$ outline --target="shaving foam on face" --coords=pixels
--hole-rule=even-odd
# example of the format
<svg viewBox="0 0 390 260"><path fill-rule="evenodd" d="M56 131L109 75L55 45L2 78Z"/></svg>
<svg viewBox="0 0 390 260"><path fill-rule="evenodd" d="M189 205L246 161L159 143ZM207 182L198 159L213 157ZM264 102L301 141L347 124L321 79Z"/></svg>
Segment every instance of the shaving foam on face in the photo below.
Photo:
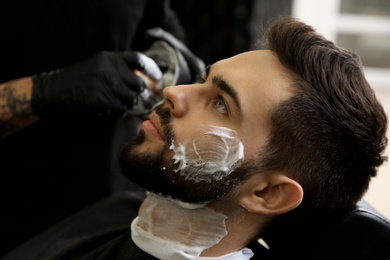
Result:
<svg viewBox="0 0 390 260"><path fill-rule="evenodd" d="M227 216L221 213L215 211L207 207L191 209L182 207L174 201L153 193L149 193L142 205L140 209L137 221L137 225L132 226L135 232L132 236L134 242L147 252L158 250L153 255L161 256L163 250L172 251L181 251L194 256L198 256L206 249L218 243L227 233L227 229L225 223ZM148 248L147 244L155 246ZM162 259L168 259L163 257Z"/></svg>
<svg viewBox="0 0 390 260"><path fill-rule="evenodd" d="M175 172L180 172L181 176L185 176L186 179L193 180L197 182L204 181L210 182L214 180L219 180L227 176L236 168L240 165L244 158L244 148L242 143L236 136L236 132L226 127L209 126L202 138L200 138L185 142L175 146L173 139L170 148L175 153L172 158L178 166Z"/></svg>

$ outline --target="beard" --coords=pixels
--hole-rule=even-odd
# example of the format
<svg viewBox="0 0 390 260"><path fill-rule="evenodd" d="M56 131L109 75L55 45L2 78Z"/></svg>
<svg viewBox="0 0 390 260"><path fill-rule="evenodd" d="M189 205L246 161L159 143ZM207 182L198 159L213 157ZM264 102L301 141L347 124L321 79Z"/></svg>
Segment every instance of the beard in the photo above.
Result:
<svg viewBox="0 0 390 260"><path fill-rule="evenodd" d="M131 181L148 191L185 202L190 203L197 203L201 204L214 202L223 198L235 190L240 183L252 175L253 169L250 163L245 163L230 173L219 179L209 180L192 180L180 174L180 171L175 171L175 164L173 158L173 153L170 148L171 144L166 142L163 146L156 150L152 151L140 151L145 139L145 132L141 129L137 137L130 143L125 145L118 155L118 159L123 175ZM175 135L170 124L170 111L162 105L156 107L156 112L159 116L162 129L166 140L174 140Z"/></svg>

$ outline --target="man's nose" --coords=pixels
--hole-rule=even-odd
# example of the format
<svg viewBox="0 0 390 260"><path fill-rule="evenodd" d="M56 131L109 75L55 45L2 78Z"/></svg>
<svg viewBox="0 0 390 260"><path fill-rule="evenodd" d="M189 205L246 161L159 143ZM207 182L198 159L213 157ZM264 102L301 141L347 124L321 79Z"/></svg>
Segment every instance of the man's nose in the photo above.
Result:
<svg viewBox="0 0 390 260"><path fill-rule="evenodd" d="M172 114L176 117L182 117L187 112L188 108L188 100L190 97L192 92L194 92L190 90L194 87L190 85L176 85L178 86L173 86L165 87L163 90L163 95L165 102L169 107L171 111Z"/></svg>

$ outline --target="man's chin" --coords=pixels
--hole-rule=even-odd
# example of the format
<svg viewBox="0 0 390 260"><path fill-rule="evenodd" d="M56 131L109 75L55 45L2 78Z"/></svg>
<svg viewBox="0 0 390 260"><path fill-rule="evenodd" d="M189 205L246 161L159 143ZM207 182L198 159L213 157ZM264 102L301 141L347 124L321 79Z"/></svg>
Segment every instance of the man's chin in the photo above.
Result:
<svg viewBox="0 0 390 260"><path fill-rule="evenodd" d="M168 145L159 146L155 144L151 144L145 141L146 137L145 133L142 129L138 136L134 140L134 141L125 145L118 155L118 159L123 175L131 181L146 189L148 189L147 185L156 181L162 175L161 170L167 170L173 167L172 161L164 158L164 156L172 153L169 149Z"/></svg>
<svg viewBox="0 0 390 260"><path fill-rule="evenodd" d="M128 144L124 147L135 147L140 145L145 142L146 136L146 134L144 130L142 129L140 129L137 136ZM130 148L126 148L124 149L128 149Z"/></svg>
<svg viewBox="0 0 390 260"><path fill-rule="evenodd" d="M161 144L162 143L149 140L144 130L140 129L139 133L134 139L131 143L127 144L124 149L128 151L129 152L129 156L133 156L138 157L138 154L142 156L142 157L151 155L155 152L153 151L161 150Z"/></svg>
<svg viewBox="0 0 390 260"><path fill-rule="evenodd" d="M209 203L221 199L231 191L247 176L248 172L241 167L237 169L232 173L219 180L207 181L195 181L184 176L179 172L175 171L176 166L173 160L173 151L170 150L168 144L161 147L152 147L155 149L147 149L149 145L144 143L145 134L141 131L139 136L131 143L126 145L119 154L118 159L123 175L131 181L143 188L154 193L159 194L188 203Z"/></svg>

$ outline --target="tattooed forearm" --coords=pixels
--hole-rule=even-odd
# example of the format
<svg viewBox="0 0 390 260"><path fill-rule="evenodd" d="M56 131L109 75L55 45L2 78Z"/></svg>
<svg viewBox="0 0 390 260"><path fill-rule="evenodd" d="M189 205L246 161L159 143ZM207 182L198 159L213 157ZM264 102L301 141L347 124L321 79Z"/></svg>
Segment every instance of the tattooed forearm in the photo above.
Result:
<svg viewBox="0 0 390 260"><path fill-rule="evenodd" d="M32 86L30 82L26 79L22 80L16 80L5 83L0 85L0 139L11 134L20 129L25 127L38 119L32 114L32 108L30 103L31 99L31 90Z"/></svg>

